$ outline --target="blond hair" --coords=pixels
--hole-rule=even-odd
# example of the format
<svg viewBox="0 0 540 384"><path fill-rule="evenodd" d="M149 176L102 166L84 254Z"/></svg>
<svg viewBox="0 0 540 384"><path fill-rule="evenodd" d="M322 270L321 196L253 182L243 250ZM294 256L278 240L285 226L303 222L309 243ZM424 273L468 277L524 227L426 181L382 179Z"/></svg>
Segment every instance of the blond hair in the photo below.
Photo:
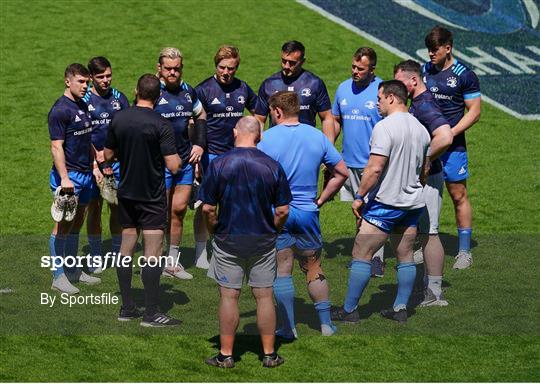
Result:
<svg viewBox="0 0 540 384"><path fill-rule="evenodd" d="M237 59L239 65L240 61L239 51L237 47L229 45L222 45L218 50L215 55L214 60L216 67L220 61L224 59Z"/></svg>
<svg viewBox="0 0 540 384"><path fill-rule="evenodd" d="M160 52L158 60L159 64L162 64L162 59L164 58L175 59L179 58L182 62L183 61L183 57L181 52L179 49L172 47L164 47Z"/></svg>

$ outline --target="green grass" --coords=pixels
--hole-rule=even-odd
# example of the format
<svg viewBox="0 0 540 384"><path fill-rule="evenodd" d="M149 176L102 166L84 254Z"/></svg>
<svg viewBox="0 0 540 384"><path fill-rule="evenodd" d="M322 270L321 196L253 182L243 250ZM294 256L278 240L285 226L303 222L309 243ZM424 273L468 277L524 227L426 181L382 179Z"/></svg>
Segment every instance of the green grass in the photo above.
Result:
<svg viewBox="0 0 540 384"><path fill-rule="evenodd" d="M0 73L0 127L1 133L0 190L3 204L0 216L0 285L15 289L12 294L0 294L0 381L517 381L540 381L539 274L537 256L540 242L538 149L540 132L538 122L522 122L484 103L482 118L468 133L471 177L468 185L474 210L475 263L472 270L458 272L451 270L451 257L446 261L445 292L452 305L447 308L418 309L404 328L381 320L375 311L390 303L395 292L393 268L396 259L390 258L386 278L371 282L360 304L363 319L360 325L341 325L338 337L321 338L316 328L316 315L305 291L301 274L295 271L300 340L279 347L288 362L277 370L260 370L257 356L259 345L255 335L254 303L246 289L241 300L241 324L236 353L241 360L232 372L217 371L203 365L202 359L216 350L218 296L214 283L193 267L195 279L189 282L164 281L163 306L185 323L176 330L145 330L135 324L118 324L116 306L47 307L39 305L40 292L49 292L50 275L39 266L40 255L47 254L47 237L51 227L48 176L51 163L46 117L50 107L63 91L62 75L66 64L77 61L86 63L91 56L106 55L113 64L115 86L131 97L138 75L154 71L158 51L164 46L178 46L185 55L185 79L194 86L213 72L213 53L223 42L240 46L242 62L238 75L256 90L263 79L279 67L279 48L284 41L295 38L307 46L307 67L322 77L332 95L340 82L349 76L350 55L361 45L375 46L379 57L378 75L389 78L397 57L295 3L286 1L184 2L0 2L1 58ZM321 220L325 241L325 269L329 278L333 303L340 303L344 298L354 226L349 205L335 201L322 208ZM447 256L455 252L455 227L451 205L446 195L441 222ZM101 286L81 288L84 294L105 292L118 293L114 271L105 271ZM192 229L187 225L183 252L190 265L193 261ZM136 295L143 298L138 274L134 277ZM190 211L185 222L193 220Z"/></svg>

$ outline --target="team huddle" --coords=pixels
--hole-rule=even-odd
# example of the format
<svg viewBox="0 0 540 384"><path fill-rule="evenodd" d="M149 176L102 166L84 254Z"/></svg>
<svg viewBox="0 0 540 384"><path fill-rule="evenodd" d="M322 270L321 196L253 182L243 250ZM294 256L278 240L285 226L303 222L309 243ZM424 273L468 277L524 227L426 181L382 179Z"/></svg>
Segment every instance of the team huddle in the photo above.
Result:
<svg viewBox="0 0 540 384"><path fill-rule="evenodd" d="M54 196L51 211L55 224L50 239L50 255L60 257L78 254L80 232L85 218L91 255L103 256L101 215L105 200L110 210L111 252L128 261L116 267L122 301L118 321L142 318L141 326L156 327L176 326L182 322L158 311L160 278L193 279L181 262L180 246L188 208L194 209L195 267L205 269L219 286L220 352L204 362L222 368L234 368L233 345L239 320L238 299L245 278L257 303L257 322L263 350L263 367L276 367L285 361L274 351L275 338L298 339L294 313L295 290L292 275L295 258L305 276L307 290L318 315L323 337L337 333L335 322L359 323L358 303L370 279L384 276L384 246L391 246L397 259L397 294L392 307L381 312L381 316L403 323L407 321L407 306L413 292L417 263L425 262L424 291L419 306L448 306L442 291L444 250L437 233L444 183L454 204L459 242L454 269L471 267L472 210L467 195L468 162L464 132L480 118L481 97L477 75L452 55L453 40L450 30L435 26L424 39L431 61L423 65L408 59L394 66L394 79L384 81L375 74L377 55L371 47L361 47L352 56L352 77L339 84L332 104L323 80L303 67L305 48L298 40L284 43L281 50L281 70L262 82L257 95L245 82L235 77L241 58L235 46L221 46L214 57L215 73L194 88L182 80L183 56L177 48L164 48L159 55L156 74L145 74L138 79L135 101L131 107L125 95L111 86L112 66L105 57L93 57L86 66L71 63L65 70L65 93L52 107L48 119L53 164L49 181ZM318 211L339 192L342 201L350 201L357 224L346 295L340 307L331 307L328 283L320 262L323 244ZM71 295L80 292L74 283L100 284L101 265L89 265L86 269L61 267L53 271L52 288ZM131 293L132 258L141 231L144 257L151 262L165 255L166 264L149 262L140 268L145 294L144 312L138 308ZM343 131L341 155L333 145ZM322 190L317 187L322 166L324 178ZM317 115L323 129L315 129ZM205 248L211 235L211 253ZM263 129L269 117L269 129Z"/></svg>

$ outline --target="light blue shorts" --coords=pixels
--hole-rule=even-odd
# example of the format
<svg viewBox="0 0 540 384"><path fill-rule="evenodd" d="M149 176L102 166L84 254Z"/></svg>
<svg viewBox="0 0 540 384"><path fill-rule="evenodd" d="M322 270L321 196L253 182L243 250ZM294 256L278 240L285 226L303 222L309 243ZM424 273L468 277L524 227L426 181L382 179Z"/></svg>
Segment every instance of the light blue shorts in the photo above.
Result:
<svg viewBox="0 0 540 384"><path fill-rule="evenodd" d="M372 199L364 208L362 214L363 219L387 233L389 233L396 227L417 227L420 215L425 208L425 207L409 210L402 209L383 204Z"/></svg>
<svg viewBox="0 0 540 384"><path fill-rule="evenodd" d="M68 171L68 175L74 186L75 193L78 197L78 204L81 206L87 205L90 199L92 191L92 182L93 178L91 172ZM50 173L50 187L53 193L56 191L57 187L61 185L61 178L57 171L53 168Z"/></svg>
<svg viewBox="0 0 540 384"><path fill-rule="evenodd" d="M447 152L440 156L444 169L444 177L445 181L450 182L457 182L462 181L467 179L469 175L468 172L468 159L467 152Z"/></svg>
<svg viewBox="0 0 540 384"><path fill-rule="evenodd" d="M167 167L165 170L165 179L166 189L169 189L174 186L179 185L192 185L194 178L194 171L193 166L189 163L185 163L185 165L178 171L176 175L171 174Z"/></svg>
<svg viewBox="0 0 540 384"><path fill-rule="evenodd" d="M278 251L286 248L290 248L294 247L300 250L317 250L322 248L322 238L319 220L319 211L304 211L290 206L288 220L287 221L282 231L277 238L276 247Z"/></svg>

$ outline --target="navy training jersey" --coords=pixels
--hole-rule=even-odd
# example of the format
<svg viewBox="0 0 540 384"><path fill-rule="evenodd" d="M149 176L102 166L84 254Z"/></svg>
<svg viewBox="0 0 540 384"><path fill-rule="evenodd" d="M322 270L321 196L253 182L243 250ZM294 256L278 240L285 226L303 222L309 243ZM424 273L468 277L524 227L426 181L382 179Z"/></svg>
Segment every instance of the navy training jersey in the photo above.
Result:
<svg viewBox="0 0 540 384"><path fill-rule="evenodd" d="M449 68L440 71L430 62L426 63L422 68L425 84L434 96L436 101L445 117L448 121L451 127L455 126L465 114L465 100L479 98L481 97L479 82L478 78L474 72L456 59ZM461 152L466 151L465 133L464 132L454 137L453 142L448 149L448 152Z"/></svg>
<svg viewBox="0 0 540 384"><path fill-rule="evenodd" d="M109 125L115 113L121 110L129 107L129 102L125 95L121 92L114 88L111 88L109 93L105 96L97 95L89 88L82 100L88 105L88 110L92 118L92 143L96 149L99 151L103 150L107 135Z"/></svg>
<svg viewBox="0 0 540 384"><path fill-rule="evenodd" d="M449 124L439 107L434 97L427 89L426 91L412 99L409 111L428 131L432 139L433 135L433 132L439 127L446 124ZM442 165L441 160L437 159L432 162L429 174L431 175L436 174L442 171Z"/></svg>
<svg viewBox="0 0 540 384"><path fill-rule="evenodd" d="M162 83L161 94L154 106L154 110L171 123L174 131L178 153L185 165L188 162L190 153L193 145L189 139L188 128L189 118L199 113L202 107L193 88L183 81L178 90L173 92L167 90Z"/></svg>
<svg viewBox="0 0 540 384"><path fill-rule="evenodd" d="M286 205L292 200L291 194L285 173L280 164L256 148L237 147L216 158L210 163L197 197L205 203L218 207L218 221L215 231L215 241L219 248L228 253L241 257L249 257L262 255L274 249L277 236L277 230L274 224L273 208Z"/></svg>
<svg viewBox="0 0 540 384"><path fill-rule="evenodd" d="M215 76L212 76L200 83L195 89L198 98L202 104L207 114L207 145L208 153L213 154L221 154L233 148L234 146L234 138L233 129L238 121L244 114L245 110L251 111L255 109L256 105L257 97L251 88L242 80L235 78L231 84L222 84L216 80Z"/></svg>
<svg viewBox="0 0 540 384"><path fill-rule="evenodd" d="M92 130L91 121L91 117L88 111L85 103L81 100L74 101L63 95L55 102L48 115L48 127L51 141L58 140L64 140L63 146L66 169L70 171L90 172L92 170L91 135Z"/></svg>
<svg viewBox="0 0 540 384"><path fill-rule="evenodd" d="M331 109L331 102L325 85L322 79L307 70L303 70L297 77L285 77L280 71L272 75L264 81L259 88L258 99L256 110L256 114L264 116L269 115L269 109L268 100L270 96L279 91L291 91L296 92L299 97L300 105L299 122L316 127L316 117L318 112L326 111ZM272 121L269 125L272 126Z"/></svg>

